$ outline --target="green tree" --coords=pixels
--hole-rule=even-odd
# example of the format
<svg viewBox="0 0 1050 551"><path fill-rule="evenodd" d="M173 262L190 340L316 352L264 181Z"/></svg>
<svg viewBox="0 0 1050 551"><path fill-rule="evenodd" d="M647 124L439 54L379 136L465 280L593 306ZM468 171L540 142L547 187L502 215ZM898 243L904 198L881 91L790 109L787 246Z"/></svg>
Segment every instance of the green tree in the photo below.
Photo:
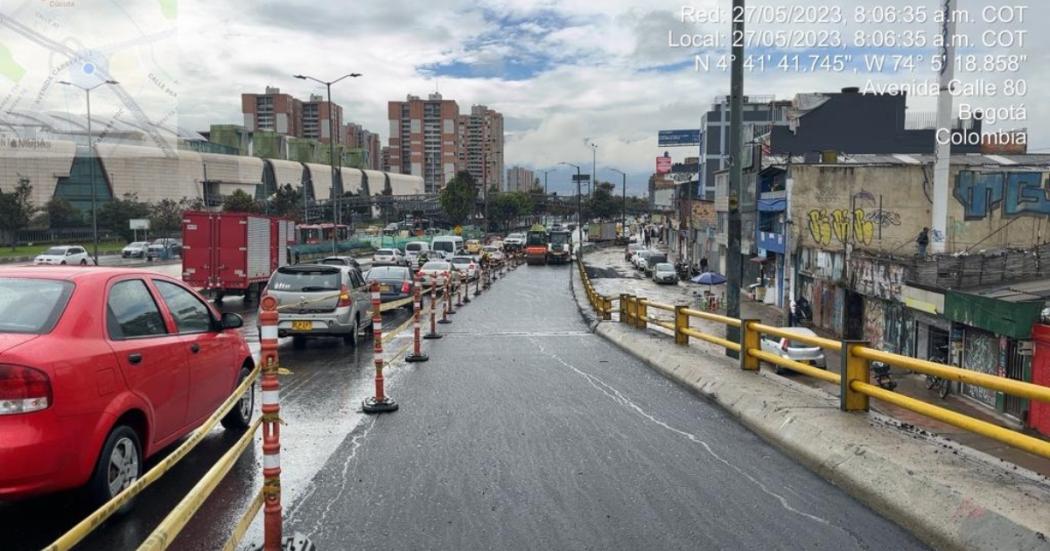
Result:
<svg viewBox="0 0 1050 551"><path fill-rule="evenodd" d="M30 198L32 190L29 179L25 177L20 177L14 190L5 193L0 189L0 230L4 231L13 250L17 243L17 232L27 227L37 209L33 206Z"/></svg>
<svg viewBox="0 0 1050 551"><path fill-rule="evenodd" d="M152 207L147 203L139 201L136 194L126 194L120 199L112 199L98 207L97 212L98 226L100 230L109 230L119 234L125 239L130 241L133 237L133 233L129 226L130 219L150 218ZM90 224L90 212L87 220Z"/></svg>
<svg viewBox="0 0 1050 551"><path fill-rule="evenodd" d="M158 234L169 235L177 233L181 231L182 216L185 211L190 210L190 201L186 199L179 201L175 201L171 199L164 199L153 205L149 219L150 219L150 230Z"/></svg>
<svg viewBox="0 0 1050 551"><path fill-rule="evenodd" d="M254 213L261 212L262 209L258 202L249 194L237 188L231 195L226 196L223 200L223 210L229 212L235 212Z"/></svg>
<svg viewBox="0 0 1050 551"><path fill-rule="evenodd" d="M585 207L585 213L590 217L595 217L605 221L621 211L622 202L614 198L612 194L614 187L611 183L601 182L596 187Z"/></svg>
<svg viewBox="0 0 1050 551"><path fill-rule="evenodd" d="M477 191L473 177L467 171L461 171L448 183L438 199L452 226L461 225L473 214L477 195Z"/></svg>
<svg viewBox="0 0 1050 551"><path fill-rule="evenodd" d="M45 206L46 215L48 227L53 228L65 228L78 227L83 225L83 218L78 210L66 199L59 197L53 197Z"/></svg>
<svg viewBox="0 0 1050 551"><path fill-rule="evenodd" d="M490 198L490 216L493 222L505 228L505 229L520 217L530 213L532 206L532 201L527 193L516 191L512 192L500 193Z"/></svg>
<svg viewBox="0 0 1050 551"><path fill-rule="evenodd" d="M276 191L270 198L268 212L275 216L290 218L298 221L301 220L302 206L302 194L301 189L294 188L291 184L286 184L278 187Z"/></svg>

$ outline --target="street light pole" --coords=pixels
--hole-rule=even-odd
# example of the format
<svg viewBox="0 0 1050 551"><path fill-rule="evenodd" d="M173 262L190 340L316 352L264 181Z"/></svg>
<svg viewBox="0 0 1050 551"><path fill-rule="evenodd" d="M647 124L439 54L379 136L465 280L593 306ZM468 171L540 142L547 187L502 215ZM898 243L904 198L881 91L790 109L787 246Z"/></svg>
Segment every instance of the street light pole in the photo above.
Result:
<svg viewBox="0 0 1050 551"><path fill-rule="evenodd" d="M627 237L626 214L626 207L627 203L626 198L626 173L622 171L615 168L609 168L609 170L621 174L623 181L623 185L622 189L623 197L622 213L621 230L624 237Z"/></svg>
<svg viewBox="0 0 1050 551"><path fill-rule="evenodd" d="M588 184L588 195L589 197L593 195L594 186L596 185L596 153L598 148L597 144L591 142L590 146L592 149L592 175L591 180Z"/></svg>
<svg viewBox="0 0 1050 551"><path fill-rule="evenodd" d="M333 219L332 250L334 255L337 251L338 227L341 215L339 207L340 200L339 194L334 193L335 189L334 185L337 180L337 176L335 164L335 148L336 130L334 126L334 111L331 96L331 86L346 78L354 78L362 76L360 73L350 73L332 81L323 81L319 79L302 74L294 75L294 78L305 80L312 80L326 86L327 93L329 132L331 177L330 188L330 197L333 207Z"/></svg>
<svg viewBox="0 0 1050 551"><path fill-rule="evenodd" d="M577 251L577 261L582 263L583 258L582 223L581 183L581 175L580 166L578 165L566 162L562 162L558 164L561 164L576 168L577 198L577 234L579 237L579 247Z"/></svg>
<svg viewBox="0 0 1050 551"><path fill-rule="evenodd" d="M91 91L105 84L115 85L119 83L114 80L106 80L90 87L86 87L66 81L59 81L59 84L71 86L84 90L86 97L87 121L87 136L90 159L89 170L89 176L91 183L91 201L93 244L93 257L95 265L98 265L98 248L99 244L97 214L97 198L95 176L95 166L97 159L94 148L93 135L91 125L91 103L90 101Z"/></svg>
<svg viewBox="0 0 1050 551"><path fill-rule="evenodd" d="M547 183L548 173L552 171L551 169L541 171L544 175L544 205L543 203L544 213L543 222L546 227L547 224L548 202L549 200Z"/></svg>

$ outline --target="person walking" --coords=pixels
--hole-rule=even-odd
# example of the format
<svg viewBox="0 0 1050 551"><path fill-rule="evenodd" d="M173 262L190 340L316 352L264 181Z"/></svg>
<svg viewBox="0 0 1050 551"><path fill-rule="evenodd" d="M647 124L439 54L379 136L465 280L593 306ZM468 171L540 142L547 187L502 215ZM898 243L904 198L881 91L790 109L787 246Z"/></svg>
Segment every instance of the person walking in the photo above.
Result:
<svg viewBox="0 0 1050 551"><path fill-rule="evenodd" d="M929 242L929 228L924 226L916 238L916 242L918 250L918 254L920 258L925 258L927 249Z"/></svg>

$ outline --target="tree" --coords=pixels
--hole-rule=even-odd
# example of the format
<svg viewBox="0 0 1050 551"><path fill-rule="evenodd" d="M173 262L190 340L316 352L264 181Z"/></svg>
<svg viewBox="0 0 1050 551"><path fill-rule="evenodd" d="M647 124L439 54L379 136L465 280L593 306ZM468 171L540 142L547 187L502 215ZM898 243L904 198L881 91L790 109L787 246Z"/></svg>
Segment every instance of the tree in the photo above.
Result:
<svg viewBox="0 0 1050 551"><path fill-rule="evenodd" d="M490 214L492 221L501 226L506 227L520 217L529 213L532 208L532 202L527 193L516 191L514 192L499 193L490 199Z"/></svg>
<svg viewBox="0 0 1050 551"><path fill-rule="evenodd" d="M175 201L171 199L164 199L153 205L150 217L150 230L160 235L173 234L181 231L182 216L185 211L190 210L189 200L183 199L180 201Z"/></svg>
<svg viewBox="0 0 1050 551"><path fill-rule="evenodd" d="M27 227L33 215L37 209L33 206L30 198L32 190L29 179L25 177L19 177L18 183L13 191L5 193L0 189L0 229L6 234L13 250L17 243L17 232Z"/></svg>
<svg viewBox="0 0 1050 551"><path fill-rule="evenodd" d="M47 222L47 226L52 229L77 227L83 225L83 218L78 210L66 199L59 197L53 197L45 206Z"/></svg>
<svg viewBox="0 0 1050 551"><path fill-rule="evenodd" d="M440 203L450 222L454 226L462 225L473 213L477 195L477 191L473 177L467 171L461 171L450 181L442 191L439 198Z"/></svg>
<svg viewBox="0 0 1050 551"><path fill-rule="evenodd" d="M113 199L98 206L97 216L99 230L106 229L119 234L129 241L133 238L133 233L129 226L130 219L150 218L152 207L147 203L139 201L136 194L126 194L120 199ZM90 222L90 213L87 220Z"/></svg>
<svg viewBox="0 0 1050 551"><path fill-rule="evenodd" d="M223 203L222 207L224 211L229 212L258 213L262 210L258 202L249 194L237 188L232 194L227 196L223 199Z"/></svg>
<svg viewBox="0 0 1050 551"><path fill-rule="evenodd" d="M290 218L299 221L301 218L302 206L302 194L301 189L296 189L290 184L286 184L278 187L276 191L270 198L268 212L275 216Z"/></svg>
<svg viewBox="0 0 1050 551"><path fill-rule="evenodd" d="M612 194L614 189L614 185L606 182L598 183L591 197L587 202L586 211L590 217L596 217L602 220L606 220L619 213L622 205L621 201L615 200Z"/></svg>

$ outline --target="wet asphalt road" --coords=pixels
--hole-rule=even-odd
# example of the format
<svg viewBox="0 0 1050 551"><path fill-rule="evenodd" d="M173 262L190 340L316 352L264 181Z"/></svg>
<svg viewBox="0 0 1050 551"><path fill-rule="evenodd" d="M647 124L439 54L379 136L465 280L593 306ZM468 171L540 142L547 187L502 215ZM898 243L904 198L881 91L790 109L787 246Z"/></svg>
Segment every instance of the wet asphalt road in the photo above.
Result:
<svg viewBox="0 0 1050 551"><path fill-rule="evenodd" d="M569 293L569 267L522 267L454 316L444 338L430 345L430 362L397 367L389 392L401 405L399 412L365 419L348 436L286 511L285 530L307 534L322 549L922 549L912 536L773 449L713 405L697 398L588 331Z"/></svg>
<svg viewBox="0 0 1050 551"><path fill-rule="evenodd" d="M363 418L359 412L361 400L370 393L373 375L371 341L366 338L359 349L344 346L339 338L310 340L304 350L294 350L290 339L282 339L279 352L282 365L293 373L282 377L282 416L287 424L282 436L285 500L294 499L321 467L336 447ZM116 550L135 549L225 451L236 442L237 437L218 427L182 461L139 496L132 511L126 515L112 518L79 546L78 550ZM170 549L209 550L221 548L234 525L261 484L261 451L257 438L174 543ZM0 504L0 549L7 551L35 550L47 545L89 513L75 491L11 504ZM240 313L245 317L244 333L254 351L258 348L255 306L246 307L239 298L228 298L222 310ZM396 327L409 318L407 310L399 309L384 314L384 328ZM179 264L155 266L157 271L178 277ZM261 538L259 527L254 525L248 536ZM170 449L149 461L150 467ZM260 399L256 393L256 409Z"/></svg>

